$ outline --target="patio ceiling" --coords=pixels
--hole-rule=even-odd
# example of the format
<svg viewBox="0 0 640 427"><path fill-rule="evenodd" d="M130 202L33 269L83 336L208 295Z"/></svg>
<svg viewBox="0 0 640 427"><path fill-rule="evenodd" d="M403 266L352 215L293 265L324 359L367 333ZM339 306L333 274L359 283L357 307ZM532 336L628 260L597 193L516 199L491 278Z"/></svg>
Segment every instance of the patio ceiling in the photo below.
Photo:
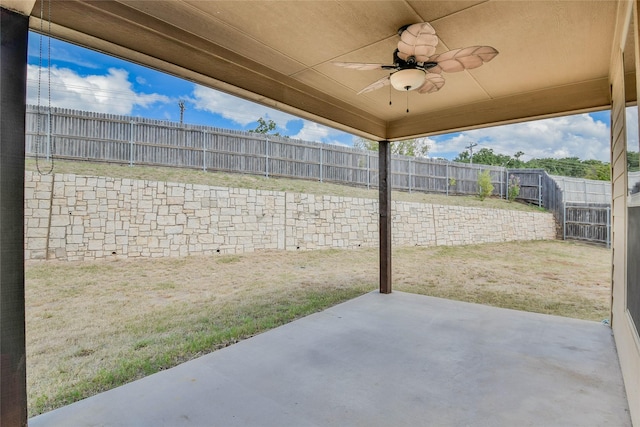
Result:
<svg viewBox="0 0 640 427"><path fill-rule="evenodd" d="M610 101L608 77L618 1L611 1L209 1L173 0L157 1L54 1L52 7L53 36L142 64L248 99L368 138L393 140L570 113L608 108ZM385 70L359 71L336 67L332 61L390 63L398 40L397 29L403 25L423 21L431 22L441 40L437 52L475 45L494 46L500 53L493 61L473 70L445 74L446 85L434 94L403 93L385 88L357 96L358 91L386 74ZM33 9L31 28L40 29L38 1Z"/></svg>

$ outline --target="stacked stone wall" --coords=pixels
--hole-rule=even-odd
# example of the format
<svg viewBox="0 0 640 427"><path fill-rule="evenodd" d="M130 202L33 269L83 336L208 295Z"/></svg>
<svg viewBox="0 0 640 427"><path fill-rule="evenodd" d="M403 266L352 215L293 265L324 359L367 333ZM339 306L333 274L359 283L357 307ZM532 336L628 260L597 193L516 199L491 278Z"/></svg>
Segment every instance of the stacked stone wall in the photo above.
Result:
<svg viewBox="0 0 640 427"><path fill-rule="evenodd" d="M173 257L196 255L244 253L262 250L303 250L335 248L375 247L378 243L378 201L369 199L257 190L214 187L201 185L63 174L41 175L28 171L25 177L25 259L44 259L87 260L114 257ZM555 239L555 224L552 214L412 203L396 201L392 203L393 221L393 243L397 246L413 246L454 245L521 240Z"/></svg>

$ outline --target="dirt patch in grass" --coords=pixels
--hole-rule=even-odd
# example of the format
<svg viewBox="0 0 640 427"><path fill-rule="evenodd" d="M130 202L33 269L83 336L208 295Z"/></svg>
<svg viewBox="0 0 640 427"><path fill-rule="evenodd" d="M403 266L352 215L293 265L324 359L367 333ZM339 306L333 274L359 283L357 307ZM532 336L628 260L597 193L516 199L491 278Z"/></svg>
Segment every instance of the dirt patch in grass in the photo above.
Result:
<svg viewBox="0 0 640 427"><path fill-rule="evenodd" d="M32 416L164 369L377 288L378 278L378 253L373 248L347 251L265 252L228 256L125 260L75 263L65 262L28 262L26 268L27 333L29 412ZM394 286L397 290L511 308L599 321L608 317L610 294L610 251L600 247L552 241L540 241L453 247L395 248L393 257Z"/></svg>

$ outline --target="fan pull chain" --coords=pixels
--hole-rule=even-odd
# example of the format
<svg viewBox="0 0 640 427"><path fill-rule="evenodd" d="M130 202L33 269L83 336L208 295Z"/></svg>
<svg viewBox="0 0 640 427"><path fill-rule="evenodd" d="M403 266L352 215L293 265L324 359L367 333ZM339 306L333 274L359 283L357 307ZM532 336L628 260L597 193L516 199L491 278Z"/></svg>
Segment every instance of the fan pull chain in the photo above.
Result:
<svg viewBox="0 0 640 427"><path fill-rule="evenodd" d="M391 107L392 103L392 99L391 101L392 95L392 87L390 83L389 86L389 104Z"/></svg>
<svg viewBox="0 0 640 427"><path fill-rule="evenodd" d="M53 153L53 146L49 145L49 156L50 165L47 171L43 172L40 166L40 155L42 139L41 124L42 117L41 114L41 90L42 74L43 52L43 39L44 30L43 26L44 18L44 0L40 5L40 29L39 52L38 86L37 95L37 115L38 113L35 154L36 166L37 171L42 175L47 175L52 173L54 168ZM48 38L47 55L47 70L48 98L47 131L49 136L48 141L50 145L54 138L51 137L52 131L51 104L51 0L48 0L48 27L47 34Z"/></svg>
<svg viewBox="0 0 640 427"><path fill-rule="evenodd" d="M406 109L406 113L409 113L409 98L408 93L409 95L409 90L407 90L406 93L406 103L407 107Z"/></svg>

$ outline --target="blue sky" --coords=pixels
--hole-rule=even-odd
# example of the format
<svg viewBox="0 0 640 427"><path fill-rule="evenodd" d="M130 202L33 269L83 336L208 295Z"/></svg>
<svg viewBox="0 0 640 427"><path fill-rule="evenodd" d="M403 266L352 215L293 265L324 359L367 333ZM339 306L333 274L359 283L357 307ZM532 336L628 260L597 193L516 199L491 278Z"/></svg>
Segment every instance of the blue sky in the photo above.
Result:
<svg viewBox="0 0 640 427"><path fill-rule="evenodd" d="M141 66L54 39L43 37L31 32L29 42L27 103L38 104L38 81L40 81L40 105L48 105L48 76L51 75L51 106L176 121L180 119L179 100L185 101L184 123L206 125L227 129L244 130L256 129L258 118L270 119L277 123L279 133L303 140L351 146L356 138L352 135L217 91ZM609 161L609 111L569 116L429 137L424 140L430 145L430 156L452 159L471 142L479 144L475 149L492 148L497 153L512 155L518 151L524 151L523 159L546 157L576 157ZM637 151L638 143L637 138L629 143ZM637 124L634 114L629 112L628 117ZM50 44L51 67L48 63L48 48Z"/></svg>

